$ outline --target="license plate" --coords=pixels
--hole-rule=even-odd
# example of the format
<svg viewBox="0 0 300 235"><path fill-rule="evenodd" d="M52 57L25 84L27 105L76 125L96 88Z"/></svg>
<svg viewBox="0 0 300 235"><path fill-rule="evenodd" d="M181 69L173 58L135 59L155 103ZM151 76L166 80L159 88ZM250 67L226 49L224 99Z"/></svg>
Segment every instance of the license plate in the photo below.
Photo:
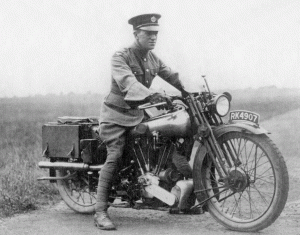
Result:
<svg viewBox="0 0 300 235"><path fill-rule="evenodd" d="M248 121L253 123L258 124L259 122L260 115L256 113L248 111L242 110L237 110L235 111L231 111L229 114L229 120L232 121Z"/></svg>

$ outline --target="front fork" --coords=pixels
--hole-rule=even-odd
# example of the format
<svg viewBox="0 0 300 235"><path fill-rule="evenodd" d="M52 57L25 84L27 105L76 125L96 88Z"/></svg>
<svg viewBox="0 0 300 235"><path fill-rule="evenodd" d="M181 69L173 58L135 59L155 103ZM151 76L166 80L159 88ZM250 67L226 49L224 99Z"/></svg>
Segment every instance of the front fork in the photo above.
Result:
<svg viewBox="0 0 300 235"><path fill-rule="evenodd" d="M223 152L220 147L215 137L212 129L204 114L204 111L200 102L200 101L190 95L190 99L187 100L190 105L189 106L195 123L198 128L197 133L195 137L198 140L204 145L207 151L207 153L213 162L219 175L221 179L223 179L229 174L226 170L225 165L221 163L223 163L223 159L226 159Z"/></svg>

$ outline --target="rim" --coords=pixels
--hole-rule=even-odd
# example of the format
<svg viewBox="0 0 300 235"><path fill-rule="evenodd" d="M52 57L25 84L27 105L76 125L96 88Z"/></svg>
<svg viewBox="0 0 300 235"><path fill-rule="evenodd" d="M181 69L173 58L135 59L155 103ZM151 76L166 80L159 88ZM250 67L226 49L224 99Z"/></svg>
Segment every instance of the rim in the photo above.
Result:
<svg viewBox="0 0 300 235"><path fill-rule="evenodd" d="M65 191L68 196L74 203L83 207L85 207L94 206L96 202L96 196L95 185L92 184L94 176L89 174L85 172L76 172L75 176L72 178L64 180L64 187ZM73 172L67 171L67 173L71 173Z"/></svg>
<svg viewBox="0 0 300 235"><path fill-rule="evenodd" d="M216 210L224 216L232 221L241 223L246 222L248 223L259 219L267 212L274 199L276 187L275 173L269 157L260 144L251 139L243 136L232 138L228 138L221 141L220 145L225 157L224 161L226 168L229 173L227 179L221 179L213 166L206 173L206 181L212 190L208 191L209 197L216 195L211 201L211 203Z"/></svg>

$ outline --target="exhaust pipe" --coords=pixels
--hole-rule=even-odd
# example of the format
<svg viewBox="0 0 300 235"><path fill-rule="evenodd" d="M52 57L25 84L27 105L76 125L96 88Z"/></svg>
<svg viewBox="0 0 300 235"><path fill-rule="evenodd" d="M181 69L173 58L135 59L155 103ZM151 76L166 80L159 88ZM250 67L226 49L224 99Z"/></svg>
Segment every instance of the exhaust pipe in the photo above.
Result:
<svg viewBox="0 0 300 235"><path fill-rule="evenodd" d="M80 170L84 171L88 170L95 171L100 171L103 166L104 165L89 165L85 163L80 163L62 162L54 162L42 161L38 163L38 165L40 168L44 168L63 169Z"/></svg>

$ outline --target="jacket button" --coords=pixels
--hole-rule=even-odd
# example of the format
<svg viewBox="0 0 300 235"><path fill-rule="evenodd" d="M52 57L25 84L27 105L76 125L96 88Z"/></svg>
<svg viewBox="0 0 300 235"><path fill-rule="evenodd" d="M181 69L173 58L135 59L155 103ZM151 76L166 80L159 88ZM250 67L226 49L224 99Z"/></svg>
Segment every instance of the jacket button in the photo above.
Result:
<svg viewBox="0 0 300 235"><path fill-rule="evenodd" d="M147 72L149 72L149 69L146 69Z"/></svg>
<svg viewBox="0 0 300 235"><path fill-rule="evenodd" d="M145 63L147 60L145 57L144 59Z"/></svg>

